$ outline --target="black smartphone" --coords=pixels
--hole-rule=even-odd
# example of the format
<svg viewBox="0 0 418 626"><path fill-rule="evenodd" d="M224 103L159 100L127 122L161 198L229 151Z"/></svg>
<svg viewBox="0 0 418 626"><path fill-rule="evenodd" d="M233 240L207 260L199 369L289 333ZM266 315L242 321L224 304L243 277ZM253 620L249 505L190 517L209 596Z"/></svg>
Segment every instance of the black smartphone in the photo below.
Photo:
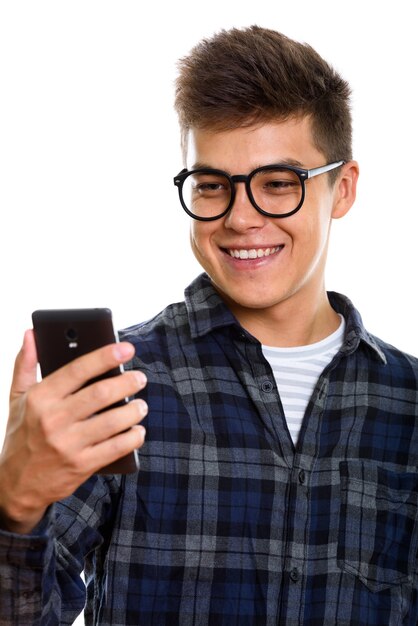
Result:
<svg viewBox="0 0 418 626"><path fill-rule="evenodd" d="M71 360L105 345L118 341L113 325L111 310L106 308L91 308L89 309L51 309L37 310L32 313L32 319L38 358L42 377L46 376L66 364ZM96 473L103 474L120 474L133 473L139 469L138 451L133 452L102 468ZM113 369L100 376L90 380L87 384L112 376L119 375L123 370L122 366ZM129 399L125 399L113 406L123 405Z"/></svg>

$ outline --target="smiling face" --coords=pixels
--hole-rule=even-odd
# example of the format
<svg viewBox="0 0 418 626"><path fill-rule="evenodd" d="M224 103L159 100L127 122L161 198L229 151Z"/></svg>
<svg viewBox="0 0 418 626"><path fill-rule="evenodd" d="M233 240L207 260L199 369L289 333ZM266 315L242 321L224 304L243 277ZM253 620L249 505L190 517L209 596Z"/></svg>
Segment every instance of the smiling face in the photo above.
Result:
<svg viewBox="0 0 418 626"><path fill-rule="evenodd" d="M331 187L327 173L306 181L306 196L302 208L294 215L281 219L264 216L253 207L249 200L243 183L236 183L236 197L233 207L225 217L212 222L191 221L191 243L194 254L238 319L247 321L252 315L276 317L286 302L287 311L291 302L294 309L309 311L314 303L326 297L324 285L324 273L331 218L343 216L354 200L356 164L343 166L336 184ZM282 122L276 122L219 132L195 129L190 132L187 165L190 170L197 166L222 169L232 175L249 173L257 167L278 163L291 163L307 169L324 165L328 160L313 144L309 118L295 119Z"/></svg>

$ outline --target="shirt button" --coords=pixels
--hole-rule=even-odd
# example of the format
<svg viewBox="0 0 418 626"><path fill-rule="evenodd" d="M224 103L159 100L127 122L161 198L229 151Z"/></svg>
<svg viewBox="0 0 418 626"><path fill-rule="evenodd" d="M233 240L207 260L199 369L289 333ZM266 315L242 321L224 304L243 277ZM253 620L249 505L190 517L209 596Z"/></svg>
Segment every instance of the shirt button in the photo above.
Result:
<svg viewBox="0 0 418 626"><path fill-rule="evenodd" d="M297 568L293 568L290 573L290 577L293 582L297 582L299 580L300 576L299 572Z"/></svg>
<svg viewBox="0 0 418 626"><path fill-rule="evenodd" d="M301 485L305 483L306 477L304 470L302 470L304 469L300 470L298 478Z"/></svg>
<svg viewBox="0 0 418 626"><path fill-rule="evenodd" d="M272 391L273 389L273 383L271 382L272 381L266 380L262 382L261 387L264 392L268 393Z"/></svg>

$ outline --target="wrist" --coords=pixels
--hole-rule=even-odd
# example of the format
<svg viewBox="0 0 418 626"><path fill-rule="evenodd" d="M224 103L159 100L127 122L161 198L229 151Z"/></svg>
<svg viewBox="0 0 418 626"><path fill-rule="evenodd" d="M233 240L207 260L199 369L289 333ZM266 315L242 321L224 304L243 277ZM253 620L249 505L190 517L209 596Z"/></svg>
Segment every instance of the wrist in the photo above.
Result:
<svg viewBox="0 0 418 626"><path fill-rule="evenodd" d="M46 508L43 507L34 509L23 506L20 502L15 502L8 500L5 496L6 491L2 489L2 485L0 485L0 529L19 534L29 534L41 520L45 514Z"/></svg>
<svg viewBox="0 0 418 626"><path fill-rule="evenodd" d="M0 507L0 530L18 534L30 534L43 518L46 510L39 511L33 514L25 516L25 518L19 519Z"/></svg>

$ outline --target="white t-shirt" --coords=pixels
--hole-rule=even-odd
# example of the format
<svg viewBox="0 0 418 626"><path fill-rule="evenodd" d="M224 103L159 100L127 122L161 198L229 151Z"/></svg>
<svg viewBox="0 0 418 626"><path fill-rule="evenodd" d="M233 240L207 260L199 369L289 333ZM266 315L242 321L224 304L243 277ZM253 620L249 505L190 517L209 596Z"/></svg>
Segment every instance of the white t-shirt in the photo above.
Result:
<svg viewBox="0 0 418 626"><path fill-rule="evenodd" d="M305 412L316 384L325 367L329 364L342 345L344 336L345 326L345 319L340 314L341 322L339 328L332 334L319 342L310 345L286 348L262 346L263 354L271 366L277 385L289 431L294 445L296 445Z"/></svg>

